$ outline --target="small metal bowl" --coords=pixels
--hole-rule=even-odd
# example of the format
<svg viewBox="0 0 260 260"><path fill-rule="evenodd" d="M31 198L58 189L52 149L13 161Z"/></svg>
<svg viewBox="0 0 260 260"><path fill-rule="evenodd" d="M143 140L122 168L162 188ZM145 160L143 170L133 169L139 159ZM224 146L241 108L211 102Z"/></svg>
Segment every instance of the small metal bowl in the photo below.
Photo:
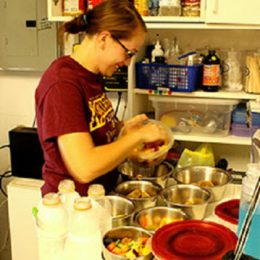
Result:
<svg viewBox="0 0 260 260"><path fill-rule="evenodd" d="M146 167L142 167L134 164L129 161L126 162L120 165L118 169L121 174L122 178L124 181L131 180L143 180L150 181L154 182L158 184L163 188L167 186L168 178L173 174L174 168L171 164L167 162L163 162L157 166L152 167L150 168Z"/></svg>
<svg viewBox="0 0 260 260"><path fill-rule="evenodd" d="M159 228L167 224L178 221L182 221L188 219L188 218L187 214L182 211L181 209L177 208L173 208L161 206L162 207L154 207L143 209L139 211L134 214L134 224L148 231L153 232L154 232Z"/></svg>
<svg viewBox="0 0 260 260"><path fill-rule="evenodd" d="M220 201L223 197L226 187L232 180L231 174L229 172L222 169L217 168L208 166L192 166L190 167L186 167L174 173L173 176L177 183L184 184L192 184L207 188L208 189L212 192L213 196L212 198L212 202Z"/></svg>
<svg viewBox="0 0 260 260"><path fill-rule="evenodd" d="M189 184L177 184L164 189L161 194L162 198L168 207L180 208L192 219L196 219L200 220L204 218L206 213L207 206L212 197L211 192L204 188Z"/></svg>
<svg viewBox="0 0 260 260"><path fill-rule="evenodd" d="M135 240L142 236L147 236L145 237L151 238L151 233L141 228L132 226L123 226L121 227L114 228L104 234L103 239L103 250L104 258L107 260L127 260L131 258L129 258L115 254L108 250L106 246L107 246L107 240L116 240L121 239L126 237L131 238ZM137 257L131 259L144 260L148 260L153 259L153 255L152 252L144 256Z"/></svg>
<svg viewBox="0 0 260 260"><path fill-rule="evenodd" d="M135 207L135 210L139 210L145 208L155 206L159 197L160 191L161 191L161 187L157 184L148 181L136 180L132 180L130 181L126 181L121 183L117 185L115 189L115 193L119 195L127 198L133 202ZM148 193L150 197L144 197L138 198L138 196L130 196L133 195L134 191L137 191L136 194L141 192L144 193Z"/></svg>
<svg viewBox="0 0 260 260"><path fill-rule="evenodd" d="M112 195L107 196L107 197L111 205L112 215L112 227L125 226L130 225L132 221L132 217L135 210L135 208L133 202L128 199L119 196L113 195Z"/></svg>

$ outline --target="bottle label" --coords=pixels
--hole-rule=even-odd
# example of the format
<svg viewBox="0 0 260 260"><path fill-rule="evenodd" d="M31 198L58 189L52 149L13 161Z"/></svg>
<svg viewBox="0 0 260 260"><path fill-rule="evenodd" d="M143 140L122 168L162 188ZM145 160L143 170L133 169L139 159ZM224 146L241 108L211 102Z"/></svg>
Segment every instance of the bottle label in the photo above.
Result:
<svg viewBox="0 0 260 260"><path fill-rule="evenodd" d="M220 84L220 66L219 64L215 64L213 65L204 65L203 68L203 85L206 86L219 86Z"/></svg>

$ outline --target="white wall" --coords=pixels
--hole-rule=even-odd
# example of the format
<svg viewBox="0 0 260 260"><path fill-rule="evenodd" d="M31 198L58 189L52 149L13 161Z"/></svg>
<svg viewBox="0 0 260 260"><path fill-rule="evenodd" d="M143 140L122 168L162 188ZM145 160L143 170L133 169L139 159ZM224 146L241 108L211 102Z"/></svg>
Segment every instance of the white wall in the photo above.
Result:
<svg viewBox="0 0 260 260"><path fill-rule="evenodd" d="M8 135L8 131L14 128L19 125L29 126L28 127L32 126L35 114L34 111L34 92L37 86L41 73L39 72L12 72L0 71L0 146L7 144L9 144ZM0 173L7 170L10 164L9 153L9 149L2 149L0 152Z"/></svg>

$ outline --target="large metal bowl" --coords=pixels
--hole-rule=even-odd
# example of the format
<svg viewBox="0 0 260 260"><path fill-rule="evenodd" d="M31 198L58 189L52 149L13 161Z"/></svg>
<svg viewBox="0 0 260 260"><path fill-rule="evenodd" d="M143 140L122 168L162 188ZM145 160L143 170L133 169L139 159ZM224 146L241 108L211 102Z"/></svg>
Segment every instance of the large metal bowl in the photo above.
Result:
<svg viewBox="0 0 260 260"><path fill-rule="evenodd" d="M230 173L229 172L219 168L216 168L208 166L193 166L189 167L186 167L174 173L173 176L177 183L184 184L192 184L207 188L211 191L213 195L212 202L215 202L221 200L225 191L227 185L232 181L232 177Z"/></svg>
<svg viewBox="0 0 260 260"><path fill-rule="evenodd" d="M149 168L147 167L142 167L134 164L129 161L126 162L120 165L118 169L121 174L122 178L124 181L131 180L143 180L150 181L154 182L158 184L163 188L167 186L168 178L173 174L174 168L171 164L167 162L163 162L157 166Z"/></svg>
<svg viewBox="0 0 260 260"><path fill-rule="evenodd" d="M150 232L154 232L159 228L167 224L178 221L182 221L188 219L188 218L187 214L182 211L181 209L162 206L155 206L157 207L146 208L139 211L134 214L134 224Z"/></svg>
<svg viewBox="0 0 260 260"><path fill-rule="evenodd" d="M132 221L132 217L135 210L135 208L133 202L125 198L119 196L113 195L112 195L107 196L107 197L111 205L112 217L112 227L125 226L130 225Z"/></svg>
<svg viewBox="0 0 260 260"><path fill-rule="evenodd" d="M115 193L119 195L127 198L133 202L135 207L135 210L139 210L144 208L151 207L155 206L158 200L160 194L161 188L159 185L148 181L136 180L132 180L130 181L126 181L121 183L117 185L115 189ZM148 193L150 197L134 198L135 197L128 195L131 193L135 191L138 191L144 193Z"/></svg>
<svg viewBox="0 0 260 260"><path fill-rule="evenodd" d="M204 218L206 213L207 206L212 197L211 192L204 188L197 186L189 184L177 184L164 189L161 194L167 206L175 208L180 208L192 219L196 219L200 220Z"/></svg>
<svg viewBox="0 0 260 260"><path fill-rule="evenodd" d="M107 260L128 260L129 258L115 254L110 251L106 248L106 241L109 239L116 240L121 239L126 237L131 238L135 240L142 236L151 237L151 233L141 228L132 226L124 226L120 227L114 228L104 234L103 239L103 250L104 258ZM153 258L153 256L152 252L148 254L147 255L134 258L131 258L132 259L145 260L149 260Z"/></svg>

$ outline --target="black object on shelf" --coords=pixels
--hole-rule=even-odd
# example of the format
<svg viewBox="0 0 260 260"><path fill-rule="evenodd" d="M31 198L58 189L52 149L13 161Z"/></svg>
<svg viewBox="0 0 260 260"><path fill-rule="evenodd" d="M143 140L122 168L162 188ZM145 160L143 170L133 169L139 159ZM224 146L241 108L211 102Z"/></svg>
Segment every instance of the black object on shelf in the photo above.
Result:
<svg viewBox="0 0 260 260"><path fill-rule="evenodd" d="M10 153L12 175L18 177L40 179L42 179L42 168L44 161L43 152L38 138L37 129L29 127L18 127L9 131Z"/></svg>

